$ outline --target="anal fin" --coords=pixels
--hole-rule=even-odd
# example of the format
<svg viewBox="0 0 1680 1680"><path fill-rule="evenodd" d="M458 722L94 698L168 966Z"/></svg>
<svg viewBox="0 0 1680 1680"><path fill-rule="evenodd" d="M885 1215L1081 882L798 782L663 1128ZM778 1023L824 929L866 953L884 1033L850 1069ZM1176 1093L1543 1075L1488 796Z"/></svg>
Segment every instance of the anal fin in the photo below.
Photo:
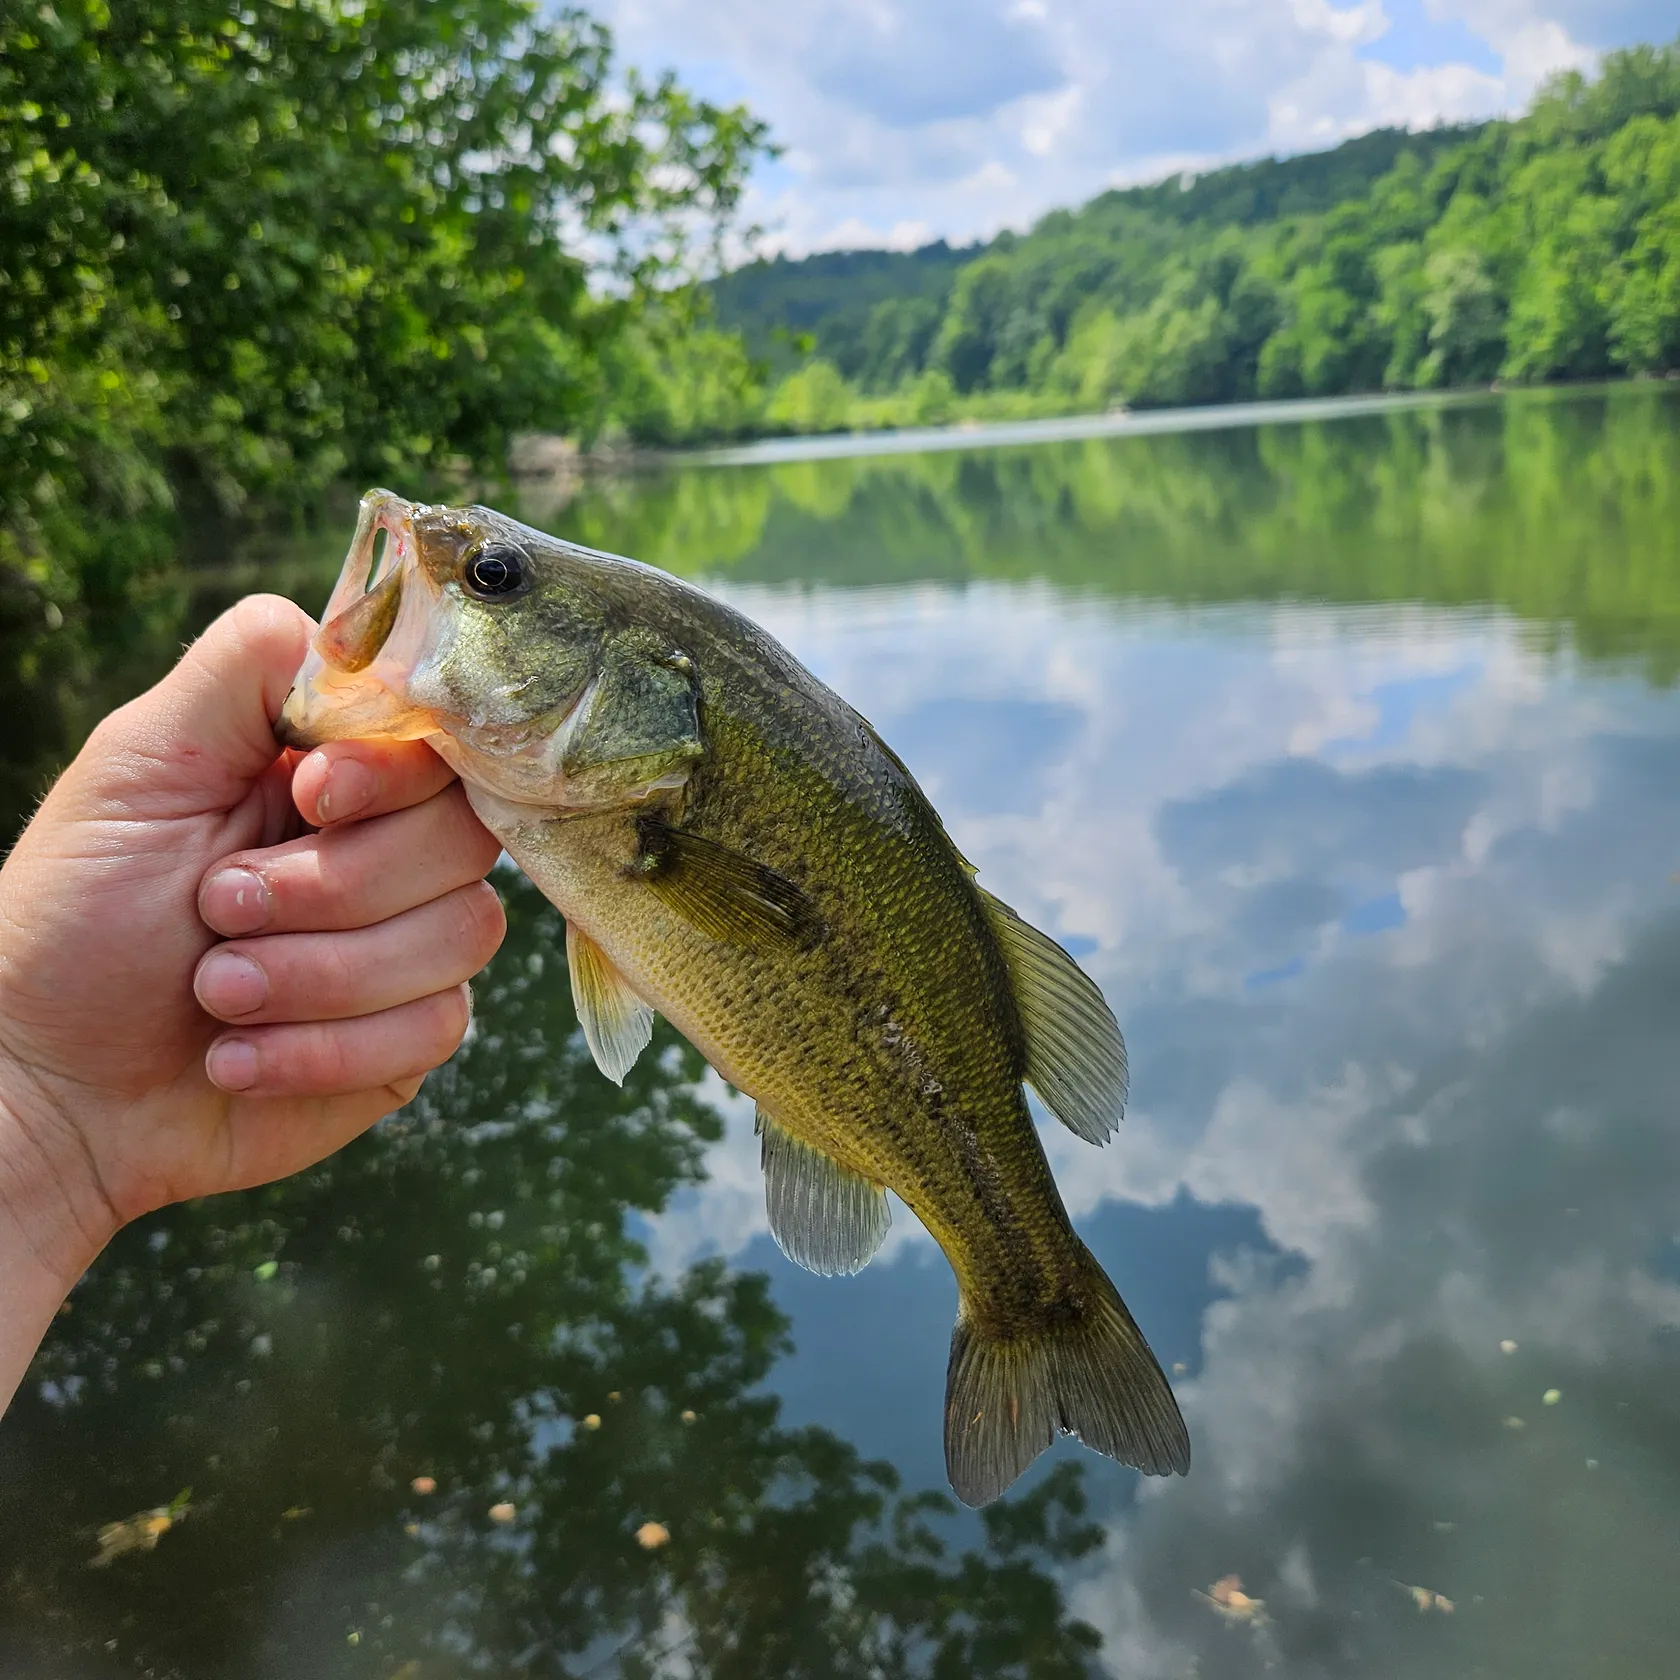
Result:
<svg viewBox="0 0 1680 1680"><path fill-rule="evenodd" d="M759 1108L757 1118L771 1234L787 1258L821 1276L850 1275L860 1271L877 1251L890 1225L890 1212L883 1187L794 1136Z"/></svg>
<svg viewBox="0 0 1680 1680"><path fill-rule="evenodd" d="M589 1049L601 1073L619 1085L652 1037L653 1011L630 988L601 947L573 923L567 921L567 953L574 1003Z"/></svg>

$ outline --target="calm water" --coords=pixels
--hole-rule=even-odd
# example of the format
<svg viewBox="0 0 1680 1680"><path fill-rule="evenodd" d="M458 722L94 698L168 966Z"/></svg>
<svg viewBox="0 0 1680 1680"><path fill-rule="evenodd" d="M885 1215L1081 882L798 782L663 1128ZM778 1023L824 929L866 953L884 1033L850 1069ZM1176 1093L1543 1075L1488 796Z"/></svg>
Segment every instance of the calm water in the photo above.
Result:
<svg viewBox="0 0 1680 1680"><path fill-rule="evenodd" d="M1134 1111L1101 1153L1050 1125L1044 1136L1074 1217L1176 1378L1197 1451L1190 1479L1156 1484L1064 1445L982 1521L940 1503L939 1417L954 1286L941 1256L901 1206L887 1248L858 1280L815 1280L783 1261L767 1236L749 1109L670 1037L618 1093L592 1070L571 1017L556 916L510 876L511 938L480 990L478 1036L401 1117L303 1180L161 1214L124 1234L80 1288L0 1436L0 1643L19 1674L206 1676L1163 1676L1648 1676L1674 1673L1680 1617L1680 691L1680 400L1640 387L1299 424L891 458L711 468L613 485L530 518L704 579L762 621L873 720L924 782L983 881L1075 951L1114 1003L1133 1049ZM261 571L318 607L349 528L227 556L212 546L135 606L53 634L9 606L9 769L15 805L99 710L149 679L184 633ZM100 1527L176 1501L179 1520L97 1568Z"/></svg>

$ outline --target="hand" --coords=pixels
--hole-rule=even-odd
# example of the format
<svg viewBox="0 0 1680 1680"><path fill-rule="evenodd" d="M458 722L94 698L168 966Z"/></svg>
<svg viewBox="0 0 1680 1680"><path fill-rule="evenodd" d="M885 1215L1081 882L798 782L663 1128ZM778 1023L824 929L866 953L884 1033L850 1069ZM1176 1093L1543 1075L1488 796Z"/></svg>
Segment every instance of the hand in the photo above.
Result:
<svg viewBox="0 0 1680 1680"><path fill-rule="evenodd" d="M499 854L443 763L422 743L335 743L304 756L278 751L271 729L314 627L302 610L276 597L250 597L214 623L161 684L105 719L52 790L0 871L0 1405L4 1405L52 1310L121 1224L170 1201L259 1184L311 1165L414 1096L427 1071L452 1055L470 1020L467 979L490 958L505 931L498 899L482 878Z"/></svg>

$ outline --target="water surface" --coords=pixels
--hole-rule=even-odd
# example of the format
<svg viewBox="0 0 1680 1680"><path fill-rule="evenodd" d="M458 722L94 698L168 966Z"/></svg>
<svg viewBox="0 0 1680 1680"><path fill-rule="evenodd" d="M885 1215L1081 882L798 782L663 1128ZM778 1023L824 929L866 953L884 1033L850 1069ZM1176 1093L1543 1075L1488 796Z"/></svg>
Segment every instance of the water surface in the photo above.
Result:
<svg viewBox="0 0 1680 1680"><path fill-rule="evenodd" d="M857 1280L815 1280L769 1242L748 1107L668 1035L619 1093L593 1073L569 1012L557 917L510 876L511 939L481 987L477 1037L408 1111L325 1167L280 1187L163 1212L122 1236L79 1290L0 1435L0 1629L28 1674L451 1675L1628 1676L1669 1672L1680 1629L1672 1578L1680 1537L1680 809L1680 401L1632 388L1232 429L865 460L696 468L525 510L550 528L700 577L767 625L877 724L925 784L984 883L1075 951L1114 1004L1132 1046L1134 1109L1102 1152L1046 1122L1045 1141L1074 1217L1175 1377L1196 1447L1190 1479L1149 1483L1065 1443L983 1522L940 1505L939 1415L954 1285L940 1255L901 1205L885 1250ZM17 637L12 780L23 791L98 709L146 682L182 632L265 568L318 605L345 533L259 547L247 573L183 568L122 621ZM186 1498L162 1537L93 1568L100 1526Z"/></svg>

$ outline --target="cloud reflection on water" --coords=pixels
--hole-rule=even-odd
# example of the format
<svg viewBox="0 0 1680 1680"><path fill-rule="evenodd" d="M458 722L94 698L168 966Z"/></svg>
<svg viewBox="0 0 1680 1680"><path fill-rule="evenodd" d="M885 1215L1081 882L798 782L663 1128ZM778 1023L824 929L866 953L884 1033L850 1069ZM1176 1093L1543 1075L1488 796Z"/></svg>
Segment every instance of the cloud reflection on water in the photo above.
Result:
<svg viewBox="0 0 1680 1680"><path fill-rule="evenodd" d="M725 590L871 717L928 784L987 885L1082 950L1129 1032L1136 1106L1119 1140L1099 1154L1050 1123L1044 1138L1068 1202L1158 1345L1195 1348L1183 1394L1198 1453L1189 1483L1142 1488L1097 1474L1118 1507L1105 1563L1081 1587L1080 1612L1108 1633L1108 1667L1127 1676L1251 1673L1258 1658L1301 1673L1420 1672L1482 1659L1491 1673L1576 1673L1585 1647L1556 1633L1618 1626L1633 1673L1680 1631L1680 1610L1634 1592L1631 1577L1671 1552L1680 1290L1658 1267L1680 1218L1680 1141L1669 1099L1680 1086L1680 925L1669 875L1680 855L1680 766L1675 697L1539 650L1506 618L1400 608L1387 615L1293 606L1184 614L989 584L892 592ZM811 1376L781 1389L879 1452L901 1435L874 1427L853 1370L880 1358L880 1310L859 1314L769 1261L750 1115L744 1106L713 1158L713 1179L656 1224L661 1264L761 1243ZM1192 1294L1152 1302L1147 1255L1111 1252L1108 1211L1131 1206L1191 1219L1221 1207L1253 1210L1250 1230L1209 1226L1211 1247L1171 1258L1202 1273ZM942 1266L921 1264L925 1234L896 1207L891 1296L919 1324L951 1290ZM1190 1591L1235 1570L1269 1605L1265 1630L1226 1627ZM1458 1619L1443 1633L1395 1582L1446 1592Z"/></svg>

